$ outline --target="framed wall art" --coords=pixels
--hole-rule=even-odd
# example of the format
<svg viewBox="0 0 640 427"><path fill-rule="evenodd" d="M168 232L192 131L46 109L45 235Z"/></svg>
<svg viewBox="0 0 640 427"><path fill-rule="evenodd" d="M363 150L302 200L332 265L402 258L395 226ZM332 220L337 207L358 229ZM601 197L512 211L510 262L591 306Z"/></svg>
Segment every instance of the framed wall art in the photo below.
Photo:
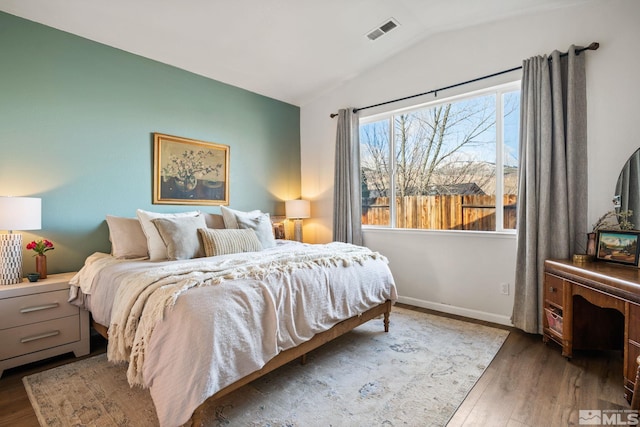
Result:
<svg viewBox="0 0 640 427"><path fill-rule="evenodd" d="M156 133L154 133L153 204L229 205L229 146L208 142Z"/></svg>
<svg viewBox="0 0 640 427"><path fill-rule="evenodd" d="M599 230L597 235L596 254L596 259L604 261L614 262L638 267L639 255L640 253L638 243L640 232L636 231L603 230Z"/></svg>

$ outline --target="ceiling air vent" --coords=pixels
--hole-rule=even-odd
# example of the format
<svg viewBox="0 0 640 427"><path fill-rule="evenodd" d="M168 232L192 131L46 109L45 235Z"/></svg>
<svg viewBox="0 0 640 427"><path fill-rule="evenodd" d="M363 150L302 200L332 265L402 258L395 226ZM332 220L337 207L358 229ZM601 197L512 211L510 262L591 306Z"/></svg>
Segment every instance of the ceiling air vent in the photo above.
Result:
<svg viewBox="0 0 640 427"><path fill-rule="evenodd" d="M391 18L376 28L372 30L366 34L367 38L373 41L397 27L400 25L394 18Z"/></svg>

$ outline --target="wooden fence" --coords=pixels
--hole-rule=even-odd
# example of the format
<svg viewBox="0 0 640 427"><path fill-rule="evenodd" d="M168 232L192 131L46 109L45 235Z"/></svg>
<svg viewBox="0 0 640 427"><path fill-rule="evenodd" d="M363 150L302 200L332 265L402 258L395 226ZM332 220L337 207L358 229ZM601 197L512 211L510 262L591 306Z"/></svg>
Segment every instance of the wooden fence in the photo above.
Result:
<svg viewBox="0 0 640 427"><path fill-rule="evenodd" d="M479 195L437 195L435 196L409 196L396 198L396 227L401 228L451 230L467 230L492 231L496 229L495 196ZM390 222L389 197L381 197L372 200L369 206L363 206L362 224L388 226ZM504 195L504 229L514 229L516 225L516 195Z"/></svg>

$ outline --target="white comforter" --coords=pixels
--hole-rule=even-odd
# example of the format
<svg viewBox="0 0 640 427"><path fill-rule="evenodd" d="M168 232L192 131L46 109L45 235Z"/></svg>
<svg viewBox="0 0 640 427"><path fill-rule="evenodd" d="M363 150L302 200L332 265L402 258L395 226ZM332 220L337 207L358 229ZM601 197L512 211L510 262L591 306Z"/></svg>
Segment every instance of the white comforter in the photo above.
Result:
<svg viewBox="0 0 640 427"><path fill-rule="evenodd" d="M162 426L177 426L185 423L199 405L222 388L259 369L280 352L298 345L343 320L361 313L387 300L396 301L396 289L385 258L364 248L338 243L323 245L305 245L288 242L262 252L182 261L163 262L121 261L104 254L93 254L72 282L81 289L96 321L109 326L110 339L108 353L111 361L129 361L129 383L149 387Z"/></svg>

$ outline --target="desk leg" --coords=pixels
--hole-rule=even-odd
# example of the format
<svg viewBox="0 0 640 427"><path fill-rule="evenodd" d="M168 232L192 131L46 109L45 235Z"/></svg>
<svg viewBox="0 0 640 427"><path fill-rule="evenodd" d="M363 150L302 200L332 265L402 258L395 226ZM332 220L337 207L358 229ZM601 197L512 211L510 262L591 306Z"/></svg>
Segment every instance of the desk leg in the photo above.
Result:
<svg viewBox="0 0 640 427"><path fill-rule="evenodd" d="M636 361L638 365L636 372L635 382L634 387L633 394L631 402L631 410L640 410L640 357L639 355Z"/></svg>
<svg viewBox="0 0 640 427"><path fill-rule="evenodd" d="M563 284L563 344L562 355L570 359L572 356L573 334L573 286L570 282L565 280Z"/></svg>

